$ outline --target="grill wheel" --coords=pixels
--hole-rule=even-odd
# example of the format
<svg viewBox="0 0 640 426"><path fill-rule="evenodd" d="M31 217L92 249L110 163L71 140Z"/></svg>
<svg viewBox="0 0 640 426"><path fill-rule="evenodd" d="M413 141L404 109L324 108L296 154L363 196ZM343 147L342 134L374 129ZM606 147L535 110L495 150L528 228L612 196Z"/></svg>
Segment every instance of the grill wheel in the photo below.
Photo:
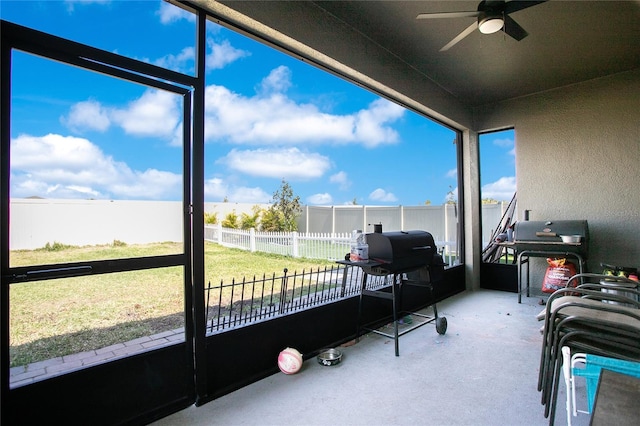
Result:
<svg viewBox="0 0 640 426"><path fill-rule="evenodd" d="M443 335L446 333L447 327L447 322L446 317L438 317L436 320L436 330L438 334Z"/></svg>

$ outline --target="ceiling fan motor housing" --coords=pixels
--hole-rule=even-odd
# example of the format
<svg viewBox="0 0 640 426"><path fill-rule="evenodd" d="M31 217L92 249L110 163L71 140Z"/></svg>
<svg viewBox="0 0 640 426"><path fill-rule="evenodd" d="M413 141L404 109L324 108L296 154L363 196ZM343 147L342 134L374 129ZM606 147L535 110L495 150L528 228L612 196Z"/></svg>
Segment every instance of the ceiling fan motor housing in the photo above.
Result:
<svg viewBox="0 0 640 426"><path fill-rule="evenodd" d="M481 33L486 34L492 34L502 29L504 22L504 18L503 16L504 12L503 8L506 2L502 1L482 1L478 6L478 28Z"/></svg>
<svg viewBox="0 0 640 426"><path fill-rule="evenodd" d="M502 15L491 15L481 14L478 18L478 28L481 33L486 34L491 34L496 32L502 29L504 22Z"/></svg>

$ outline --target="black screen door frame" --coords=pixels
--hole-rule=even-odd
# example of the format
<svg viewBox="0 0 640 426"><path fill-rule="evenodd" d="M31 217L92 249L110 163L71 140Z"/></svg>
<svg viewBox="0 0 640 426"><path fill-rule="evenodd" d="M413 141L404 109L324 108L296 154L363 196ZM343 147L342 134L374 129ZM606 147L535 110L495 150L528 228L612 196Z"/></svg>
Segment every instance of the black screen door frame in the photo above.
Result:
<svg viewBox="0 0 640 426"><path fill-rule="evenodd" d="M195 372L196 359L203 357L194 354L204 349L204 290L203 219L202 215L204 198L204 161L202 157L204 128L204 60L197 64L199 77L193 77L31 29L2 20L1 42L0 111L0 179L0 263L1 273L0 296L0 394L3 404L10 392L9 317L9 287L20 282L138 270L181 265L184 269L185 348L187 352L184 359L190 364L184 379L190 383L187 397L192 403L197 400L196 389L200 389L200 397L206 387L204 366L200 363L201 371ZM10 266L9 212L10 208L11 59L13 50L20 51L179 95L183 101L183 253L148 257L15 267ZM196 43L200 58L204 58L205 34L204 16L199 16ZM197 337L200 343L192 344Z"/></svg>

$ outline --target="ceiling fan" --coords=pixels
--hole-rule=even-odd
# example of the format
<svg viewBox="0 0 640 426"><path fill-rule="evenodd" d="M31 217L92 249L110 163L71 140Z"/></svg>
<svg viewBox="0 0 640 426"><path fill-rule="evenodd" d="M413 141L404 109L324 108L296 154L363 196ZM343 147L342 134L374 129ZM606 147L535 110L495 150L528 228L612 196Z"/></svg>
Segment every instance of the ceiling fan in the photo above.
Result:
<svg viewBox="0 0 640 426"><path fill-rule="evenodd" d="M478 19L443 47L439 51L446 51L470 34L477 28L481 33L486 34L494 33L502 29L506 34L519 41L526 37L528 34L520 25L509 16L509 14L515 12L543 3L548 0L536 1L505 1L483 0L478 5L477 11L444 12L436 13L424 13L417 15L416 19L432 19L473 17Z"/></svg>

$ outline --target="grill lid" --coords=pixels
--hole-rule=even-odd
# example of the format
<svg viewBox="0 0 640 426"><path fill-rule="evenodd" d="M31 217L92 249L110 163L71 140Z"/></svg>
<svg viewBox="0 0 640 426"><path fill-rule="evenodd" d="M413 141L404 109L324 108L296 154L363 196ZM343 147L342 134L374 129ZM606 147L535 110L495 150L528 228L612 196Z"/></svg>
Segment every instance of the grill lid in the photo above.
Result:
<svg viewBox="0 0 640 426"><path fill-rule="evenodd" d="M415 231L403 231L376 233L371 233L366 235L367 243L369 247L369 260L381 263L380 268L391 273L403 272L413 270L430 265L433 261L437 248L431 234L425 231L413 230Z"/></svg>
<svg viewBox="0 0 640 426"><path fill-rule="evenodd" d="M589 233L587 220L559 220L557 221L523 221L515 223L514 232L514 245L520 250L553 251L561 250L586 255L588 248ZM562 241L561 235L573 235L582 237L580 243L566 243Z"/></svg>

